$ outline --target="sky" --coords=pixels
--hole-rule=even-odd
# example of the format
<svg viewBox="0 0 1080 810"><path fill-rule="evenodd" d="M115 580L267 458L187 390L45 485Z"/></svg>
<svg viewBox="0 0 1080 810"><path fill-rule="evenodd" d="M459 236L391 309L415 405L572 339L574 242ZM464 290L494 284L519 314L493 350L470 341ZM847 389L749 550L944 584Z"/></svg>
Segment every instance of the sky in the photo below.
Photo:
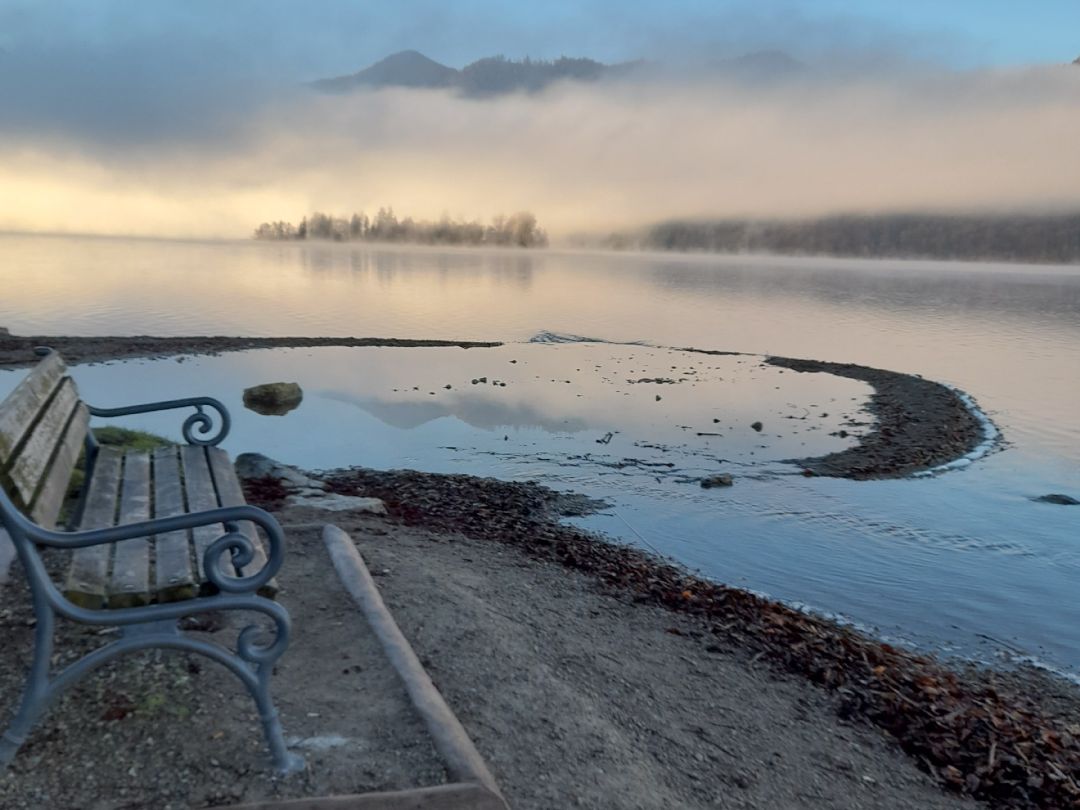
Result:
<svg viewBox="0 0 1080 810"><path fill-rule="evenodd" d="M355 70L394 51L413 47L457 67L482 55L553 57L569 52L609 61L778 47L806 54L848 49L888 50L962 66L995 66L1070 61L1080 55L1080 4L1073 0L904 0L827 0L731 2L720 0L587 0L510 3L487 0L415 0L391 3L353 0L188 0L1 0L0 5L0 49L10 59L27 49L88 54L150 49L164 57L177 58L183 53L240 71L253 69L299 79Z"/></svg>
<svg viewBox="0 0 1080 810"><path fill-rule="evenodd" d="M0 228L182 235L242 235L265 218L297 218L313 208L369 209L385 203L424 216L452 213L484 219L509 208L530 208L557 230L620 227L664 216L810 215L839 211L937 207L1062 208L1080 204L1066 184L1075 180L1064 130L1076 131L1076 78L1059 67L1080 55L1080 3L1075 0L965 0L729 2L698 0L509 3L486 0L371 2L336 0L37 0L0 4ZM636 86L558 88L540 95L478 102L427 93L393 91L332 100L313 97L305 81L352 72L401 49L416 49L455 67L497 52L512 57L587 56L607 62L644 58L679 68L769 48L784 50L818 72L800 87L739 88L685 78Z"/></svg>

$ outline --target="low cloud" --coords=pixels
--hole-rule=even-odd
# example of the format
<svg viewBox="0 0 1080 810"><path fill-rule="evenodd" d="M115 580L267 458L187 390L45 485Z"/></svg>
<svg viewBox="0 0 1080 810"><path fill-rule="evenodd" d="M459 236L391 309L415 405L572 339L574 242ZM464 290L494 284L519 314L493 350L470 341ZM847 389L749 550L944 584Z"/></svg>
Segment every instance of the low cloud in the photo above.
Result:
<svg viewBox="0 0 1080 810"><path fill-rule="evenodd" d="M201 236L245 236L263 220L295 219L315 209L346 213L391 205L402 215L488 218L496 213L530 209L554 235L629 227L674 217L801 217L843 212L912 211L1035 211L1080 208L1080 161L1076 161L1075 135L1080 129L1080 68L1065 67L963 72L927 68L863 77L809 72L784 81L740 83L722 78L680 75L553 87L544 93L475 100L440 91L387 90L324 98L292 85L274 90L198 81L159 96L162 81L115 79L138 100L132 105L105 90L115 80L88 81L84 103L59 118L46 112L58 103L55 98L35 108L27 97L0 127L0 227L9 229ZM92 105L114 99L115 121Z"/></svg>

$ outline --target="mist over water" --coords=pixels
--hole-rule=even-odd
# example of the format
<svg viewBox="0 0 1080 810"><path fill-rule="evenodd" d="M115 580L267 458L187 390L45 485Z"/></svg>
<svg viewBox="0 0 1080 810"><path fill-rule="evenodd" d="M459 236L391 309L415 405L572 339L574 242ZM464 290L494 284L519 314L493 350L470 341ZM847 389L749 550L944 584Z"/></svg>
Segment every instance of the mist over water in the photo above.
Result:
<svg viewBox="0 0 1080 810"><path fill-rule="evenodd" d="M1080 268L927 262L754 259L515 251L395 249L297 243L204 242L0 236L0 324L19 334L298 334L505 340L506 348L489 350L339 349L250 352L196 360L81 367L75 371L87 399L110 404L152 396L219 395L237 417L230 452L255 450L313 468L355 463L529 479L611 500L614 508L583 523L629 543L645 542L709 576L854 620L891 638L992 660L1025 655L1080 673L1080 608L1072 597L1080 570L1074 508L1032 502L1047 492L1080 493L1080 380ZM763 378L751 358L715 358L632 345L529 343L541 332L859 363L920 374L968 391L1003 433L1003 445L968 468L929 479L859 482L804 477L776 462L810 446L826 448L865 392L842 391L823 374L797 378L776 368ZM298 379L306 391L302 406L284 417L263 417L242 409L242 387L282 378ZM735 472L735 487L717 492L678 480L716 470ZM705 382L668 385L627 384L626 379L700 376ZM176 422L144 422L134 425L169 434ZM479 376L508 381L508 388L469 384ZM1 372L1 396L23 372ZM747 426L755 419L767 423L762 440ZM595 441L616 430L609 445Z"/></svg>

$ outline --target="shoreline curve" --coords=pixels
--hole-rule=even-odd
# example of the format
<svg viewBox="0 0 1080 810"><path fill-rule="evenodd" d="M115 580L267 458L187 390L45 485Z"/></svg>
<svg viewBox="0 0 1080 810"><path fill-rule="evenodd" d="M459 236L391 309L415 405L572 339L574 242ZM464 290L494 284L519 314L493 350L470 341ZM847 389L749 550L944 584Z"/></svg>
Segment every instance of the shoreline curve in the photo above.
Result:
<svg viewBox="0 0 1080 810"><path fill-rule="evenodd" d="M867 407L876 424L852 447L829 455L788 460L809 475L863 480L931 475L968 466L973 461L986 455L1000 439L1000 432L969 395L950 386L915 375L848 363L765 355L764 362L800 373L828 373L865 382L874 390ZM469 341L360 337L129 336L19 336L0 333L0 369L28 366L37 361L32 348L45 344L61 352L71 364L178 355L215 355L223 352L270 348L359 347L429 348L433 347L492 348L506 345L501 341ZM656 346L709 355L750 355L745 352Z"/></svg>

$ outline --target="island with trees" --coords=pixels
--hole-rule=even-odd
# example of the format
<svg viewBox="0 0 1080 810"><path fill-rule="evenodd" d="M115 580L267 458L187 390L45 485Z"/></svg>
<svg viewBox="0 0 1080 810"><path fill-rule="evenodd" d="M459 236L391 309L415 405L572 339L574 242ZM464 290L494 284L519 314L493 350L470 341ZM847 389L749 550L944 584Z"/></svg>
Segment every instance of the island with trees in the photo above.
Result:
<svg viewBox="0 0 1080 810"><path fill-rule="evenodd" d="M354 213L349 218L317 212L303 218L298 225L283 221L263 223L255 229L254 238L265 240L314 240L380 242L431 245L516 247L527 248L545 247L548 243L547 233L539 227L536 217L530 212L519 212L509 216L498 215L486 226L477 220L454 220L445 215L437 221L417 220L410 217L398 219L392 208L380 208L373 218L364 213Z"/></svg>

